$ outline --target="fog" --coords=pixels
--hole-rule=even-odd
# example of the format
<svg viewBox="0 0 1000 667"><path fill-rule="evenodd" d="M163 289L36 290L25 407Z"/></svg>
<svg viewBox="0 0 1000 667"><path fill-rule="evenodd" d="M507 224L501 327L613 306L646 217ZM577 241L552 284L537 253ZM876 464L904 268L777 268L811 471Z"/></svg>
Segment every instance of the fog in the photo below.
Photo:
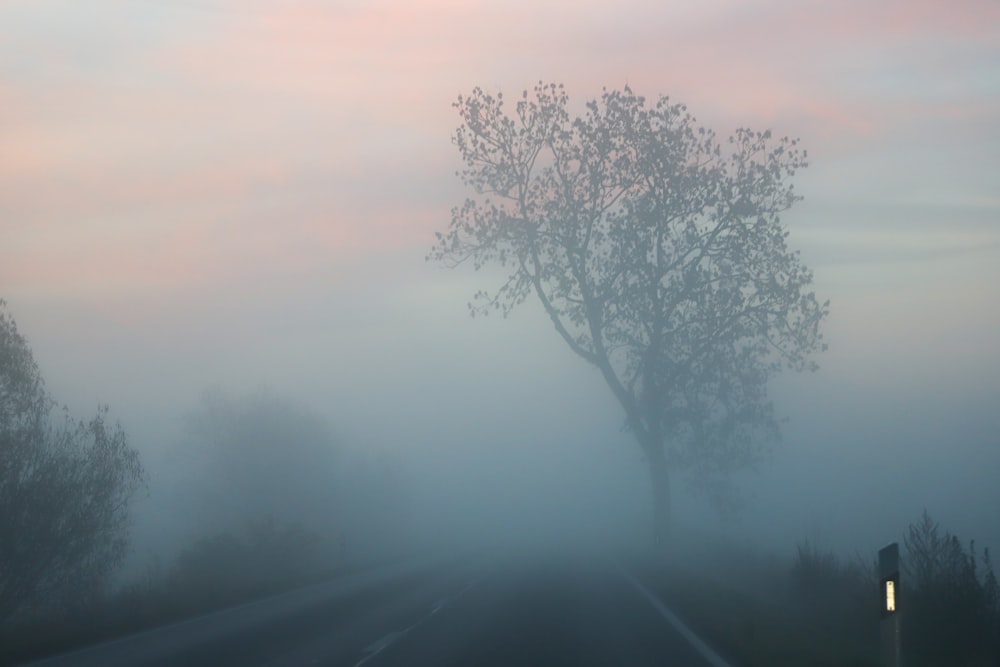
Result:
<svg viewBox="0 0 1000 667"><path fill-rule="evenodd" d="M679 473L673 476L673 519L682 532L787 557L802 540L869 559L927 510L961 539L1000 549L1000 298L1000 176L995 167L997 80L993 71L956 46L932 62L887 48L876 30L862 35L865 52L877 63L864 77L848 77L859 54L817 24L789 41L815 69L804 72L775 44L747 58L750 72L766 73L757 89L741 87L722 59L672 72L648 65L661 42L631 24L676 22L697 36L732 29L725 3L654 17L634 2L635 21L587 9L548 46L533 29L523 59L495 65L503 49L498 36L475 47L477 36L500 34L517 22L517 11L481 9L466 16L446 4L415 18L418 39L383 5L325 8L318 3L190 3L189 13L153 1L127 8L109 0L102 11L71 28L45 20L80 12L69 3L11 3L0 9L0 142L10 147L0 166L10 185L0 197L0 293L27 338L51 393L81 417L106 403L143 457L149 489L135 502L129 577L156 561L167 564L198 539L266 516L301 521L335 541L343 534L354 560L389 558L413 553L564 548L573 551L630 549L648 543L651 493L646 463L601 375L568 350L541 307L531 299L508 317L469 318L466 303L478 289L497 287L503 276L493 270L447 269L424 258L466 191L453 173L461 166L448 137L459 123L450 102L476 85L517 93L544 74L567 82L576 101L627 82L645 95L672 94L723 135L744 124L802 137L814 164L794 181L805 200L783 216L820 297L832 302L818 372L782 375L770 386L784 434L764 465L732 475L743 501L737 512L723 514ZM238 496L225 464L215 464L196 423L214 397L251 421L277 406L273 446L243 455L274 475L274 489L249 481ZM326 48L318 24L342 34L348 22L365 35L341 50ZM932 12L899 38L914 49L942 18ZM306 481L315 459L294 465L299 444L328 463L328 476ZM443 20L475 55L466 60L432 27ZM88 57L73 64L38 55L57 42ZM590 56L582 37L605 25L617 33ZM948 22L949 34L983 38L971 18ZM968 65L969 75L948 81L949 61ZM120 11L133 33L112 30L111 13ZM998 63L997 44L983 41L984 61ZM15 57L21 45L40 58L32 65ZM762 3L762 23L783 3ZM816 90L829 84L829 97L815 102Z"/></svg>
<svg viewBox="0 0 1000 667"><path fill-rule="evenodd" d="M209 294L142 314L142 324L94 318L92 313L10 300L53 392L79 414L107 401L142 454L150 475L149 494L136 507L135 558L170 557L205 530L190 518L215 511L214 501L201 509L179 504L186 481L203 473L204 462L177 454L191 448L190 418L209 390L239 401L254 395L269 396L325 423L338 454L328 495L319 495L314 513L343 520L345 475L361 473L358 460L388 459L399 469L406 496L399 538L412 547L452 549L568 545L631 545L647 539L650 490L645 462L601 376L565 349L541 309L531 302L510 317L468 318L463 304L486 277L467 270L450 271L424 262L418 248L356 267L338 267L337 274L356 274L356 281L338 289L335 279L287 284L242 300ZM828 336L831 345L817 373L785 374L773 387L774 400L784 418L783 438L766 465L734 476L746 502L736 514L722 517L678 476L674 482L675 521L691 530L785 555L806 538L844 554L867 553L897 538L925 507L953 532L987 546L1000 543L995 514L1000 498L994 475L999 467L996 355L988 353L991 314L972 312L973 321L929 322L916 342L912 319L870 320L873 295L856 276L867 267L822 257L825 246L802 241L803 252L818 256L816 283L834 302ZM975 267L976 253L935 260L959 277L996 269ZM887 303L903 303L912 287L906 283L881 288ZM940 301L926 307L945 312L960 306ZM293 476L284 479L291 491L302 483Z"/></svg>

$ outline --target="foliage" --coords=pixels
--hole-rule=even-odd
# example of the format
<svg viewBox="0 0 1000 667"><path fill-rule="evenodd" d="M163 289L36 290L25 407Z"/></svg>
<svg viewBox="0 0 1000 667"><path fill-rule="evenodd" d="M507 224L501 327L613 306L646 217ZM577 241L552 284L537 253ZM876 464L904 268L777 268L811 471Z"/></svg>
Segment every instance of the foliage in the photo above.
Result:
<svg viewBox="0 0 1000 667"><path fill-rule="evenodd" d="M904 649L910 657L920 657L922 664L933 665L966 664L989 655L995 660L1000 659L1000 593L988 550L984 550L981 557L977 555L974 541L965 549L957 537L941 529L925 510L919 522L910 525L904 538L905 552L901 606L905 605Z"/></svg>
<svg viewBox="0 0 1000 667"><path fill-rule="evenodd" d="M240 535L224 532L202 538L179 555L167 578L171 597L180 605L202 605L205 599L217 603L237 599L256 592L275 590L285 583L299 580L318 571L323 564L323 545L319 535L296 523L280 524L271 517L248 521Z"/></svg>
<svg viewBox="0 0 1000 667"><path fill-rule="evenodd" d="M687 557L657 562L651 582L663 599L695 632L732 663L752 667L873 667L878 664L878 595L872 566L858 559L846 560L809 542L800 543L792 559L764 554L744 544L712 541Z"/></svg>
<svg viewBox="0 0 1000 667"><path fill-rule="evenodd" d="M878 621L878 582L875 564L859 557L845 561L832 552L822 550L807 540L798 544L789 574L794 606L804 622L809 623L852 647L852 651L860 655L864 653L864 647L870 646L875 638Z"/></svg>
<svg viewBox="0 0 1000 667"><path fill-rule="evenodd" d="M336 476L341 452L335 438L322 418L274 394L261 392L237 399L217 392L206 394L197 409L188 415L189 440L179 452L188 456L187 474L192 477L187 500L196 504L202 531L222 531L256 517L273 516L280 521L302 521L313 527L329 527L341 519L332 514L339 509L335 496Z"/></svg>
<svg viewBox="0 0 1000 667"><path fill-rule="evenodd" d="M101 592L126 555L128 503L143 482L143 471L137 451L130 447L123 429L107 424L107 408L102 406L90 421L76 421L64 412L61 419L52 419L54 402L47 392L27 341L18 331L14 319L5 312L5 303L0 299L0 622L16 614L40 613L56 607L81 603Z"/></svg>
<svg viewBox="0 0 1000 667"><path fill-rule="evenodd" d="M919 521L909 525L903 539L905 549L901 559L903 568L899 601L904 656L908 664L931 667L940 665L993 664L1000 658L1000 596L988 549L978 556L973 541L965 548L957 537L944 530L924 511ZM878 590L877 568L858 559L845 565L834 553L820 551L807 541L799 545L790 573L796 599L808 602L798 608L805 618L811 615L823 626L832 629L845 641L864 645L872 635L871 630L877 626Z"/></svg>
<svg viewBox="0 0 1000 667"><path fill-rule="evenodd" d="M739 128L724 149L712 131L699 126L683 105L661 98L650 104L630 90L606 91L579 116L571 119L563 86L538 84L507 112L502 94L490 95L478 88L455 103L463 123L453 137L467 168L459 174L477 195L453 210L448 232L440 233L429 257L453 266L470 260L476 269L492 264L505 269L508 277L494 293L480 292L469 306L473 314L496 310L505 314L534 294L570 350L597 368L626 413L626 423L644 451L653 476L654 510L662 519L668 505L667 467L683 468L715 488L729 470L756 464L779 430L766 390L769 378L782 367L812 368L811 355L824 347L818 327L828 310L809 289L813 276L786 243L787 233L778 216L798 199L788 181L807 161L796 140Z"/></svg>
<svg viewBox="0 0 1000 667"><path fill-rule="evenodd" d="M195 410L188 414L188 439L176 449L183 462L181 493L175 497L181 508L178 514L195 517L194 535L223 533L263 516L270 516L279 524L298 522L310 530L326 535L339 534L353 557L384 555L408 539L408 476L398 460L372 446L361 448L348 445L337 438L321 415L282 396L265 391L232 397L220 392L207 393Z"/></svg>
<svg viewBox="0 0 1000 667"><path fill-rule="evenodd" d="M825 596L842 592L848 589L861 587L868 588L875 582L871 567L865 567L860 561L844 564L837 555L830 551L823 551L807 540L797 545L790 573L793 588L804 598L813 598L818 595Z"/></svg>
<svg viewBox="0 0 1000 667"><path fill-rule="evenodd" d="M332 558L319 536L296 524L280 524L271 518L249 521L236 535L226 532L208 536L188 546L165 573L157 561L152 561L144 575L98 599L93 599L84 607L62 610L42 618L21 619L20 623L0 628L0 664L15 664L148 629L197 614L210 612L325 579L343 565Z"/></svg>
<svg viewBox="0 0 1000 667"><path fill-rule="evenodd" d="M741 664L773 667L780 665L879 665L880 593L876 562L859 556L849 561L806 540L798 545L790 564L776 572L752 550L715 547L665 568L660 561L651 571L653 582L676 612L702 636ZM987 550L979 554L971 541L966 548L957 537L941 529L925 511L920 520L909 525L903 539L901 590L897 593L904 663L916 667L1000 665L1000 600L997 581Z"/></svg>

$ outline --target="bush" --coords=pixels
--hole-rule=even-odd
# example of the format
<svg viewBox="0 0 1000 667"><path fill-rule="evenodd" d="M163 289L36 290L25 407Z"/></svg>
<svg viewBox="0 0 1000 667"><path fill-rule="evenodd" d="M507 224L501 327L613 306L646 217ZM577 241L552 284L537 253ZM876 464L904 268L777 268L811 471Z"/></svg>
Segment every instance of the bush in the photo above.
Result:
<svg viewBox="0 0 1000 667"><path fill-rule="evenodd" d="M123 429L107 423L107 408L100 408L90 421L51 417L56 404L47 392L27 341L18 331L14 320L4 310L5 302L0 299L0 625L25 617L41 617L73 607L89 604L100 597L127 554L128 508L132 497L145 481L137 450L130 447Z"/></svg>
<svg viewBox="0 0 1000 667"><path fill-rule="evenodd" d="M905 552L902 581L905 609L902 619L904 648L907 657L924 665L956 665L985 663L1000 664L1000 593L988 550L977 556L974 541L970 541L967 551L956 536L941 530L925 510L919 522L910 525L904 538Z"/></svg>
<svg viewBox="0 0 1000 667"><path fill-rule="evenodd" d="M790 571L790 580L799 613L814 624L831 642L836 641L851 648L846 652L852 655L870 655L877 639L878 615L878 589L875 567L860 557L846 562L830 551L822 551L807 541L799 544Z"/></svg>
<svg viewBox="0 0 1000 667"><path fill-rule="evenodd" d="M796 555L793 561L791 569L791 578L793 587L798 591L809 596L822 595L828 595L832 592L839 590L843 584L844 572L839 558L831 552L823 552L807 540L797 545Z"/></svg>
<svg viewBox="0 0 1000 667"><path fill-rule="evenodd" d="M185 608L214 606L277 590L318 572L322 567L323 546L319 536L296 523L279 525L271 518L247 522L241 536L226 532L203 538L181 553L167 576L168 588L176 606Z"/></svg>
<svg viewBox="0 0 1000 667"><path fill-rule="evenodd" d="M164 575L158 561L153 561L144 575L112 594L90 599L87 606L40 618L26 619L15 625L0 628L0 665L18 663L120 636L196 614L212 611L305 584L329 573L322 560L324 552L320 537L296 524L279 525L272 518L248 522L240 534L221 533L203 538L182 552L170 569Z"/></svg>

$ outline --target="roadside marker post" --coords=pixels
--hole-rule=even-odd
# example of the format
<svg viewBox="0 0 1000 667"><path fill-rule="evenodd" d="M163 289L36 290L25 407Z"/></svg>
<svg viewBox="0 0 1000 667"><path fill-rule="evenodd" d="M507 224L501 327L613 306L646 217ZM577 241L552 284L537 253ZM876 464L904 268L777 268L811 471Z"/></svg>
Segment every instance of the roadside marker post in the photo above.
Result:
<svg viewBox="0 0 1000 667"><path fill-rule="evenodd" d="M886 667L900 667L900 632L899 609L899 584L900 576L898 543L895 542L878 551L878 564L880 584L880 602L881 606L880 637L882 664Z"/></svg>

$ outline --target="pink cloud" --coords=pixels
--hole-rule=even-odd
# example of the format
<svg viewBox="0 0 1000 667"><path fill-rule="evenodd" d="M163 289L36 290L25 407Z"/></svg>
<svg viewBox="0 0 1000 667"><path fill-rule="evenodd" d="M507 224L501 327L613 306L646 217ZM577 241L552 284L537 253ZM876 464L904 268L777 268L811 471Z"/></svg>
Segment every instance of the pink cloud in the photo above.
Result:
<svg viewBox="0 0 1000 667"><path fill-rule="evenodd" d="M271 96L286 96L302 104L341 105L363 110L366 121L450 129L444 107L457 93L474 85L521 88L540 77L560 79L586 94L596 94L602 85L643 84L650 94L670 92L708 108L710 115L739 117L739 123L774 123L783 117L812 118L815 125L867 136L884 123L877 105L853 99L840 88L848 82L828 79L831 74L864 78L866 65L859 63L853 73L842 68L863 56L876 66L901 38L919 43L951 36L979 35L996 11L986 3L969 3L956 9L929 2L913 3L894 1L881 3L764 3L754 7L714 5L713 11L679 18L668 10L635 1L613 11L570 3L548 3L541 9L515 3L457 7L449 3L394 6L380 3L348 12L319 7L299 8L264 7L236 16L215 39L192 43L164 55L163 66L180 68L186 75Z"/></svg>
<svg viewBox="0 0 1000 667"><path fill-rule="evenodd" d="M602 7L563 0L542 5L525 1L393 3L384 0L341 11L318 3L234 3L196 33L179 35L170 45L131 55L131 78L75 77L56 87L0 80L0 176L7 186L0 197L5 229L14 235L0 252L2 281L93 289L180 285L256 271L270 252L274 271L302 271L338 255L403 245L421 246L443 224L459 190L451 174L457 166L448 138L457 121L449 103L474 85L515 92L541 78L565 81L576 99L627 83L649 96L667 92L722 133L737 125L769 126L784 134L804 134L831 156L880 139L904 119L913 124L928 116L958 122L967 114L996 114L997 101L895 99L877 92L861 94L853 86L889 63L912 68L914 53L971 40L997 54L989 35L998 18L997 3L888 0L881 2L655 3L633 0Z"/></svg>
<svg viewBox="0 0 1000 667"><path fill-rule="evenodd" d="M790 23L808 27L812 32L840 39L868 39L876 42L899 38L928 42L941 37L948 37L989 42L995 41L997 22L1000 18L1000 6L987 0L960 0L949 3L942 3L935 0L883 0L879 2L867 2L863 0L854 0L849 2L822 4L815 2L790 3L782 9L788 11L787 18Z"/></svg>

